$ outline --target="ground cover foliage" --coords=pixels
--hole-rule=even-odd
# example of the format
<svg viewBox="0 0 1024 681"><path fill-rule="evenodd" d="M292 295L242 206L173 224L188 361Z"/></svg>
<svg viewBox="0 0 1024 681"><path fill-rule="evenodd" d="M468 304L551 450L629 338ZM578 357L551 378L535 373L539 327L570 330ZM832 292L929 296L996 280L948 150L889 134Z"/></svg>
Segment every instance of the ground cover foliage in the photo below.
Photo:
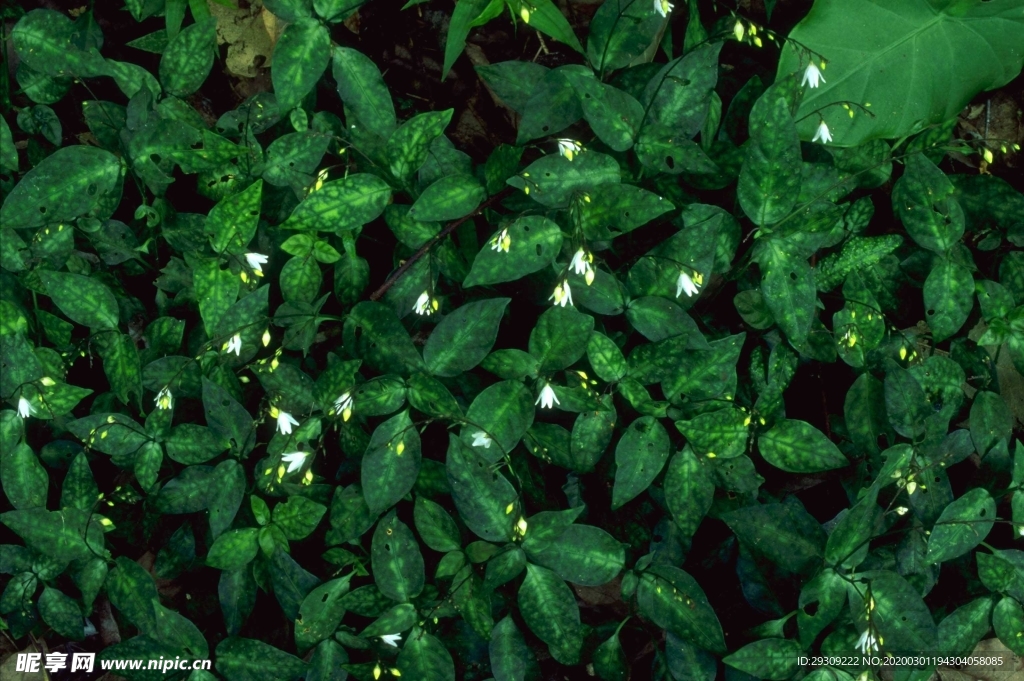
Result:
<svg viewBox="0 0 1024 681"><path fill-rule="evenodd" d="M99 8L6 8L0 215L0 505L0 619L5 651L95 651L101 659L212 658L213 670L176 673L193 681L542 679L869 679L882 673L869 665L801 664L799 657L902 654L967 655L979 644L1024 655L1024 449L1019 442L1024 339L1024 198L1011 175L1021 135L991 134L985 95L1021 73L1024 6L1019 0L819 0L810 6L609 0L597 5L557 5L548 0L462 0L457 4L340 0L186 1L112 0L126 29L104 33ZM433 83L472 81L494 127L459 149L465 114L395 87L359 17L443 17L422 62ZM225 109L223 69L267 78ZM509 60L482 60L479 36L507 37ZM891 669L885 678L930 679L937 664ZM122 673L132 681L169 677L145 670Z"/></svg>

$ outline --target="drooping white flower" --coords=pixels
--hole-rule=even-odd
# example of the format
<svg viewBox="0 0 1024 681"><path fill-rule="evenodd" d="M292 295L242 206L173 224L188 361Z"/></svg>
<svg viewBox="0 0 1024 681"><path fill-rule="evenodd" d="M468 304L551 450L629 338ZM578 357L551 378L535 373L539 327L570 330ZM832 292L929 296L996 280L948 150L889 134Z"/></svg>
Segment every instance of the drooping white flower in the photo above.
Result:
<svg viewBox="0 0 1024 681"><path fill-rule="evenodd" d="M576 274L582 275L589 269L588 254L586 250L581 247L574 255L570 263L570 267L574 270Z"/></svg>
<svg viewBox="0 0 1024 681"><path fill-rule="evenodd" d="M423 316L428 316L438 309L438 301L430 296L429 292L424 291L418 298L412 310L417 314Z"/></svg>
<svg viewBox="0 0 1024 681"><path fill-rule="evenodd" d="M866 629L861 635L855 647L856 649L860 650L861 654L866 654L869 652L877 652L879 648L877 638Z"/></svg>
<svg viewBox="0 0 1024 681"><path fill-rule="evenodd" d="M686 271L680 271L676 284L676 297L678 298L684 292L690 297L699 292L699 287L703 277L696 272L693 279Z"/></svg>
<svg viewBox="0 0 1024 681"><path fill-rule="evenodd" d="M667 17L670 11L674 9L674 5L670 3L666 0L654 0L654 7L656 11L663 17Z"/></svg>
<svg viewBox="0 0 1024 681"><path fill-rule="evenodd" d="M511 245L511 239L507 228L505 228L490 240L491 246L491 250L508 253Z"/></svg>
<svg viewBox="0 0 1024 681"><path fill-rule="evenodd" d="M156 406L162 410L170 409L173 405L173 397L169 388L170 387L164 386L158 393L155 399Z"/></svg>
<svg viewBox="0 0 1024 681"><path fill-rule="evenodd" d="M571 294L571 290L569 285L568 280L563 280L560 284L555 287L553 294L549 298L549 300L554 300L554 304L563 307L567 306L565 304L573 305Z"/></svg>
<svg viewBox="0 0 1024 681"><path fill-rule="evenodd" d="M334 406L334 413L342 413L343 421L347 422L351 416L353 408L353 399L350 392L345 392L336 399Z"/></svg>
<svg viewBox="0 0 1024 681"><path fill-rule="evenodd" d="M820 140L825 144L833 140L827 125L823 119L819 125L813 138L812 137L812 142L816 142Z"/></svg>
<svg viewBox="0 0 1024 681"><path fill-rule="evenodd" d="M542 408L552 408L556 404L560 404L560 403L553 389L549 383L546 382L535 403L535 405L539 403Z"/></svg>
<svg viewBox="0 0 1024 681"><path fill-rule="evenodd" d="M560 154L568 160L572 161L575 155L581 152L583 149L582 145L578 142L567 138L557 139L558 150Z"/></svg>
<svg viewBox="0 0 1024 681"><path fill-rule="evenodd" d="M397 642L401 640L403 636L399 633L391 634L383 635L379 637L384 643L393 647L397 647L398 646Z"/></svg>
<svg viewBox="0 0 1024 681"><path fill-rule="evenodd" d="M268 263L268 256L253 252L244 254L249 265L255 272L257 276L263 276L262 265Z"/></svg>
<svg viewBox="0 0 1024 681"><path fill-rule="evenodd" d="M485 432L481 431L476 431L473 435L474 439L472 445L475 446L481 446L485 448L489 448L491 446L492 440Z"/></svg>
<svg viewBox="0 0 1024 681"><path fill-rule="evenodd" d="M819 81L825 83L826 81L816 63L812 60L811 60L804 72L803 79L801 85L804 86L808 86L813 89L818 87Z"/></svg>
<svg viewBox="0 0 1024 681"><path fill-rule="evenodd" d="M19 397L18 406L18 413L21 418L26 418L31 416L31 405L28 399L22 396L23 397Z"/></svg>
<svg viewBox="0 0 1024 681"><path fill-rule="evenodd" d="M291 473L301 468L309 454L308 452L300 451L293 452L282 455L282 461L289 463L286 472Z"/></svg>
<svg viewBox="0 0 1024 681"><path fill-rule="evenodd" d="M236 334L230 338L228 342L223 345L222 350L228 353L234 352L239 357L242 346L242 341L240 334Z"/></svg>
<svg viewBox="0 0 1024 681"><path fill-rule="evenodd" d="M271 416L276 418L278 430L282 434L288 435L292 433L292 426L298 426L299 422L289 413L279 410L275 407L271 407Z"/></svg>

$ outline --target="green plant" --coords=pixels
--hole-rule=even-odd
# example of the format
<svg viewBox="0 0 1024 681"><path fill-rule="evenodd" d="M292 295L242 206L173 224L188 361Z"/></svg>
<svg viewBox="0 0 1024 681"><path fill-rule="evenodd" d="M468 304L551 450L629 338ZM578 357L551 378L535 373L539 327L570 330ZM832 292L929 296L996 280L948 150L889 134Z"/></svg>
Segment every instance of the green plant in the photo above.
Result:
<svg viewBox="0 0 1024 681"><path fill-rule="evenodd" d="M788 35L720 8L608 0L596 11L583 44L554 3L458 2L446 41L444 75L461 54L470 29L497 18L503 9L576 50L575 62L554 68L513 60L476 68L493 95L519 115L516 145L500 144L479 164L448 140L453 110L400 112L376 64L349 44L342 24L360 5L348 0L264 0L265 10L287 23L273 51L272 86L210 122L194 105L217 60L218 16L201 0L126 1L134 20L166 23L131 44L160 56L158 72L103 56L104 37L92 15L33 9L12 25L19 107L1 118L0 307L0 471L5 500L0 621L12 641L35 634L81 641L96 599L108 599L123 637L99 658L213 658L215 674L232 681L378 679L522 679L587 667L601 678L745 679L851 679L877 665L804 666L799 657L870 653L968 655L991 629L1008 649L1024 655L1024 553L1009 547L1024 531L1024 455L1009 394L1024 365L1024 196L992 174L951 173L947 153L992 163L1019 148L1010 140L954 138L955 115L981 91L1005 85L1021 72L1022 4L1017 0L820 1ZM775 80L720 81L723 52L743 74L772 57L782 46ZM90 144L61 144L84 120ZM936 664L928 661L898 678L928 679ZM54 112L76 96L72 119ZM966 58L934 59L945 45Z"/></svg>

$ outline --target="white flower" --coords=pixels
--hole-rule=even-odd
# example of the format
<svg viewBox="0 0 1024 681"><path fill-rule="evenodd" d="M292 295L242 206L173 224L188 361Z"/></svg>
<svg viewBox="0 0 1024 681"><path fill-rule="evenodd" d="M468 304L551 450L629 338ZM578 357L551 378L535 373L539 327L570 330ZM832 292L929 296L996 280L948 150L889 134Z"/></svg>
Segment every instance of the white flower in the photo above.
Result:
<svg viewBox="0 0 1024 681"><path fill-rule="evenodd" d="M813 138L812 137L812 142L817 142L819 139L824 144L832 141L832 137L830 133L827 125L823 119L819 125Z"/></svg>
<svg viewBox="0 0 1024 681"><path fill-rule="evenodd" d="M289 413L278 410L276 407L271 409L271 416L276 418L278 430L282 434L288 435L292 433L292 426L298 426L299 422Z"/></svg>
<svg viewBox="0 0 1024 681"><path fill-rule="evenodd" d="M18 413L21 418L26 418L31 416L31 405L28 399L24 397L19 397L18 406Z"/></svg>
<svg viewBox="0 0 1024 681"><path fill-rule="evenodd" d="M384 643L393 647L397 647L397 642L401 640L403 636L399 633L391 634L383 635L379 637Z"/></svg>
<svg viewBox="0 0 1024 681"><path fill-rule="evenodd" d="M353 398L349 392L345 392L336 399L334 413L342 413L343 421L347 422L351 416L353 408Z"/></svg>
<svg viewBox="0 0 1024 681"><path fill-rule="evenodd" d="M282 455L282 461L289 463L286 473L291 473L301 468L309 454L308 452L300 451L296 451Z"/></svg>
<svg viewBox="0 0 1024 681"><path fill-rule="evenodd" d="M821 72L812 59L806 69L803 76L802 85L803 86L809 85L810 88L817 88L819 84L819 81L823 83L826 82Z"/></svg>
<svg viewBox="0 0 1024 681"><path fill-rule="evenodd" d="M245 257L249 265L259 277L263 275L262 268L262 264L268 263L268 256L257 253L246 253Z"/></svg>
<svg viewBox="0 0 1024 681"><path fill-rule="evenodd" d="M156 406L162 410L170 409L173 405L173 398L168 386L164 386L158 393L155 399Z"/></svg>
<svg viewBox="0 0 1024 681"><path fill-rule="evenodd" d="M879 648L878 649L877 638L866 629L861 635L855 647L856 649L860 650L862 654L866 654L869 652L877 652Z"/></svg>
<svg viewBox="0 0 1024 681"><path fill-rule="evenodd" d="M553 389L549 383L545 383L544 388L542 389L540 394L535 402L535 406L539 402L542 408L552 408L556 404L560 404L560 403Z"/></svg>
<svg viewBox="0 0 1024 681"><path fill-rule="evenodd" d="M554 304L563 307L567 304L572 305L573 303L571 295L571 290L567 279L563 281L563 282L555 287L553 294L549 298L549 300L554 300Z"/></svg>
<svg viewBox="0 0 1024 681"><path fill-rule="evenodd" d="M676 284L676 297L678 298L684 291L690 297L699 292L699 287L702 282L702 275L695 273L693 279L686 271L680 271Z"/></svg>
<svg viewBox="0 0 1024 681"><path fill-rule="evenodd" d="M902 516L906 514L909 510L908 508L904 506L900 506L895 509L896 513L900 516Z"/></svg>
<svg viewBox="0 0 1024 681"><path fill-rule="evenodd" d="M485 448L489 448L493 440L483 431L478 431L473 434L474 439L472 445L475 446L481 446Z"/></svg>
<svg viewBox="0 0 1024 681"><path fill-rule="evenodd" d="M234 352L239 357L242 346L242 341L240 335L236 333L229 341L222 346L222 349L228 353Z"/></svg>
<svg viewBox="0 0 1024 681"><path fill-rule="evenodd" d="M654 7L657 12L663 17L667 17L670 11L674 9L674 5L669 3L667 0L654 0Z"/></svg>
<svg viewBox="0 0 1024 681"><path fill-rule="evenodd" d="M511 239L508 233L508 229L506 228L501 230L496 236L491 239L491 250L508 253L511 245Z"/></svg>
<svg viewBox="0 0 1024 681"><path fill-rule="evenodd" d="M437 300L432 298L428 292L424 291L418 298L413 308L413 310L417 315L428 316L438 309L439 306Z"/></svg>
<svg viewBox="0 0 1024 681"><path fill-rule="evenodd" d="M559 153L568 160L572 161L575 155L581 152L583 149L582 145L578 142L567 138L558 139L557 142Z"/></svg>

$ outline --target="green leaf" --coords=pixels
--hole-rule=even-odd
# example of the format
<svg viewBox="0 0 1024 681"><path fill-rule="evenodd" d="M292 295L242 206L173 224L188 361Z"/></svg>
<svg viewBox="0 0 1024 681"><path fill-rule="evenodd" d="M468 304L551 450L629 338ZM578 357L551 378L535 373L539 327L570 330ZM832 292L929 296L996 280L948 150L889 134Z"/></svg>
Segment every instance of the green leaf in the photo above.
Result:
<svg viewBox="0 0 1024 681"><path fill-rule="evenodd" d="M841 576L831 569L825 569L804 584L799 596L797 614L797 622L799 630L799 638L805 647L810 647L819 634L839 615L847 601L846 583Z"/></svg>
<svg viewBox="0 0 1024 681"><path fill-rule="evenodd" d="M207 334L212 338L216 338L216 329L225 314L235 301L238 295L239 281L230 271L221 269L220 264L217 260L210 259L202 261L193 267L193 283L201 314Z"/></svg>
<svg viewBox="0 0 1024 681"><path fill-rule="evenodd" d="M574 307L564 307L554 306L542 313L530 335L529 342L529 352L540 361L540 372L548 372L563 369L575 363L586 352L587 344L594 327L594 319L589 315L578 312Z"/></svg>
<svg viewBox="0 0 1024 681"><path fill-rule="evenodd" d="M612 492L612 509L617 509L646 490L660 473L668 458L669 450L669 439L665 428L653 416L643 416L632 422L622 436L616 447L615 457L616 465L614 484Z"/></svg>
<svg viewBox="0 0 1024 681"><path fill-rule="evenodd" d="M446 316L430 335L424 348L424 360L430 372L437 376L452 377L468 371L480 363L493 347L504 311L510 298L491 298L466 304Z"/></svg>
<svg viewBox="0 0 1024 681"><path fill-rule="evenodd" d="M173 460L186 465L204 463L216 457L230 446L227 440L222 438L211 429L191 423L186 423L175 427L165 442L166 454Z"/></svg>
<svg viewBox="0 0 1024 681"><path fill-rule="evenodd" d="M229 681L294 681L306 671L306 664L300 659L277 648L257 640L234 637L229 637L219 644L215 652L216 670Z"/></svg>
<svg viewBox="0 0 1024 681"><path fill-rule="evenodd" d="M583 49L566 18L551 0L533 1L530 6L530 16L529 25L541 32L567 45L578 52L583 53Z"/></svg>
<svg viewBox="0 0 1024 681"><path fill-rule="evenodd" d="M673 519L682 535L692 538L713 502L715 485L710 473L695 455L688 445L680 452L674 455L669 462L664 482L665 502Z"/></svg>
<svg viewBox="0 0 1024 681"><path fill-rule="evenodd" d="M988 491L982 488L974 488L946 506L933 528L928 541L927 561L934 564L953 559L966 553L981 543L992 529L996 516L996 508L995 503Z"/></svg>
<svg viewBox="0 0 1024 681"><path fill-rule="evenodd" d="M96 338L97 344L103 360L103 368L112 390L125 405L130 403L130 395L134 395L137 400L142 398L141 364L138 350L133 339L127 334L111 334L107 333ZM53 407L52 403L47 406Z"/></svg>
<svg viewBox="0 0 1024 681"><path fill-rule="evenodd" d="M39 598L38 605L40 616L55 632L64 637L79 641L84 638L84 629L82 611L78 604L72 599L57 589L46 587Z"/></svg>
<svg viewBox="0 0 1024 681"><path fill-rule="evenodd" d="M456 681L455 665L450 654L441 641L435 637L427 633L417 626L413 628L402 648L397 660L397 665L403 677L428 681Z"/></svg>
<svg viewBox="0 0 1024 681"><path fill-rule="evenodd" d="M615 151L625 151L632 147L640 124L644 117L644 110L640 103L629 94L609 85L600 82L588 67L564 67L563 72L575 89L580 100L584 116L599 139Z"/></svg>
<svg viewBox="0 0 1024 681"><path fill-rule="evenodd" d="M332 71L337 84L338 94L348 108L352 110L360 123L376 135L386 139L396 127L396 115L390 94L376 65L367 57L354 49L335 46L333 54Z"/></svg>
<svg viewBox="0 0 1024 681"><path fill-rule="evenodd" d="M925 318L932 332L934 342L938 343L954 335L965 323L973 307L974 280L970 270L962 265L946 260L940 260L930 272L924 285Z"/></svg>
<svg viewBox="0 0 1024 681"><path fill-rule="evenodd" d="M857 503L845 512L833 529L826 544L825 557L826 564L842 566L849 569L856 568L867 556L870 540L882 530L879 526L881 511L877 503L878 487L873 485L860 499Z"/></svg>
<svg viewBox="0 0 1024 681"><path fill-rule="evenodd" d="M454 434L450 434L446 465L447 474L453 500L461 518L469 529L484 540L497 542L511 540L514 535L514 526L518 518L515 512L518 499L517 491L500 472L492 469L487 462L459 440Z"/></svg>
<svg viewBox="0 0 1024 681"><path fill-rule="evenodd" d="M583 639L579 609L571 590L553 571L528 563L526 576L518 592L518 601L520 612L529 629L547 644L552 656L561 664L572 665L578 662Z"/></svg>
<svg viewBox="0 0 1024 681"><path fill-rule="evenodd" d="M355 173L343 179L326 182L317 190L308 195L292 212L289 218L280 226L285 229L310 230L341 233L355 229L378 218L391 199L391 189L385 182L376 176L364 173Z"/></svg>
<svg viewBox="0 0 1024 681"><path fill-rule="evenodd" d="M372 570L376 585L384 595L396 601L405 602L414 598L422 592L424 585L424 561L417 542L411 530L395 516L393 511L379 521L373 536L371 552Z"/></svg>
<svg viewBox="0 0 1024 681"><path fill-rule="evenodd" d="M581 412L575 422L571 433L570 448L570 468L579 473L590 472L596 466L611 442L617 416L615 410L587 411ZM610 404L607 397L605 403Z"/></svg>
<svg viewBox="0 0 1024 681"><path fill-rule="evenodd" d="M247 565L256 557L258 550L257 535L259 530L253 527L227 531L219 537L210 548L206 560L207 566L226 571L237 570Z"/></svg>
<svg viewBox="0 0 1024 681"><path fill-rule="evenodd" d="M588 525L570 525L554 539L546 541L542 538L524 547L532 563L548 568L567 581L584 586L599 586L609 582L619 575L624 565L625 556L623 546L604 530Z"/></svg>
<svg viewBox="0 0 1024 681"><path fill-rule="evenodd" d="M786 680L793 675L799 667L798 659L805 649L795 640L776 638L766 638L754 642L723 658L723 663L757 678L778 681Z"/></svg>
<svg viewBox="0 0 1024 681"><path fill-rule="evenodd" d="M442 506L422 496L417 496L414 508L414 521L417 530L426 545L433 550L441 552L455 551L461 548L460 534L456 523Z"/></svg>
<svg viewBox="0 0 1024 681"><path fill-rule="evenodd" d="M357 304L350 312L344 328L344 341L346 349L355 357L363 359L368 365L382 371L401 371L405 373L424 368L424 363L407 332L390 308L380 303L364 301Z"/></svg>
<svg viewBox="0 0 1024 681"><path fill-rule="evenodd" d="M789 250L789 244L772 238L768 245L766 259L762 264L761 290L766 304L776 322L794 345L799 346L806 342L816 316L817 294L813 270L808 264L806 258Z"/></svg>
<svg viewBox="0 0 1024 681"><path fill-rule="evenodd" d="M625 376L627 369L626 362L619 347L606 336L598 332L592 332L587 343L587 356L591 366L600 379L610 382L618 381Z"/></svg>
<svg viewBox="0 0 1024 681"><path fill-rule="evenodd" d="M766 461L778 468L792 473L811 473L845 467L849 462L835 444L814 426L799 420L786 419L780 421L768 432L760 435L758 439L759 450Z"/></svg>
<svg viewBox="0 0 1024 681"><path fill-rule="evenodd" d="M646 51L653 43L666 20L641 2L630 0L606 0L593 16L590 25L586 53L590 63L601 75L627 66Z"/></svg>
<svg viewBox="0 0 1024 681"><path fill-rule="evenodd" d="M705 649L721 655L726 649L724 635L719 620L698 583L687 573L680 569L669 566L657 565L641 573L636 592L637 603L641 613L660 627L683 639L691 641Z"/></svg>
<svg viewBox="0 0 1024 681"><path fill-rule="evenodd" d="M926 396L920 384L910 372L894 364L889 366L884 383L884 399L889 422L895 431L905 437L914 438L924 430L924 420L929 416L930 406Z"/></svg>
<svg viewBox="0 0 1024 681"><path fill-rule="evenodd" d="M412 117L392 133L387 144L387 153L392 175L401 182L408 182L411 178L426 162L431 144L443 134L451 119L453 110L449 109L441 112L426 112Z"/></svg>
<svg viewBox="0 0 1024 681"><path fill-rule="evenodd" d="M722 515L721 519L729 526L739 539L755 556L762 557L791 573L798 574L808 573L819 565L824 552L827 537L820 524L794 499L785 503L760 504L731 511Z"/></svg>
<svg viewBox="0 0 1024 681"><path fill-rule="evenodd" d="M1024 654L1024 643L1022 643L1020 634L1024 631L1024 609L1018 601L1008 596L1000 600L996 605L992 614L992 624L996 634L999 638L1010 650L1019 655Z"/></svg>
<svg viewBox="0 0 1024 681"><path fill-rule="evenodd" d="M306 651L314 645L331 636L338 627L344 615L343 596L348 593L351 575L325 582L311 591L300 605L300 616L295 625L295 636L296 648L301 652Z"/></svg>
<svg viewBox="0 0 1024 681"><path fill-rule="evenodd" d="M61 508L71 507L86 512L91 511L100 497L99 490L88 462L88 458L85 452L79 452L71 462L63 482L61 493ZM45 502L45 472L40 468L40 472L43 476L44 485L42 489ZM12 499L12 505L19 507L13 500L8 492L8 497Z"/></svg>
<svg viewBox="0 0 1024 681"><path fill-rule="evenodd" d="M326 68L331 56L330 36L326 27L312 18L305 17L287 25L278 39L274 48L271 76L280 111L285 112L297 106L306 95L314 88Z"/></svg>
<svg viewBox="0 0 1024 681"><path fill-rule="evenodd" d="M109 598L116 609L142 632L155 632L157 619L153 604L154 599L159 599L155 583L148 572L137 563L122 555L116 559L117 566L109 572L105 587Z"/></svg>
<svg viewBox="0 0 1024 681"><path fill-rule="evenodd" d="M940 253L947 251L960 240L964 232L965 222L963 211L953 196L955 191L947 176L923 153L909 155L905 160L906 170L894 187L892 194L893 206L910 236L922 247Z"/></svg>
<svg viewBox="0 0 1024 681"><path fill-rule="evenodd" d="M452 394L440 381L424 373L415 373L410 378L407 384L407 396L411 405L416 409L428 415L452 418L461 417L462 411Z"/></svg>
<svg viewBox="0 0 1024 681"><path fill-rule="evenodd" d="M477 179L470 175L460 174L443 177L430 185L422 192L409 211L409 216L422 221L447 221L464 217L475 211L479 204L486 199L486 192Z"/></svg>
<svg viewBox="0 0 1024 681"><path fill-rule="evenodd" d="M993 599L989 597L981 597L961 606L945 617L938 625L938 641L941 649L953 655L969 655L974 649L977 644L990 630L990 617L993 610Z"/></svg>
<svg viewBox="0 0 1024 681"><path fill-rule="evenodd" d="M522 635L510 614L494 625L489 644L489 657L491 672L494 676L495 681L524 681L539 670L533 653Z"/></svg>
<svg viewBox="0 0 1024 681"><path fill-rule="evenodd" d="M936 628L930 611L915 588L903 577L890 570L862 574L870 582L870 595L874 600L875 607L872 611L872 624L881 639L893 650L928 650L937 644ZM848 585L849 606L851 612L867 612L866 590L864 584Z"/></svg>
<svg viewBox="0 0 1024 681"><path fill-rule="evenodd" d="M846 279L848 274L872 266L897 248L903 243L903 236L896 234L874 237L855 237L844 243L841 252L828 255L818 265L815 279L819 291L829 291Z"/></svg>
<svg viewBox="0 0 1024 681"><path fill-rule="evenodd" d="M464 50L469 31L475 26L479 26L484 24L501 12L502 5L488 0L465 0L456 4L455 8L452 14L445 45L444 60L441 77L444 82L454 63Z"/></svg>
<svg viewBox="0 0 1024 681"><path fill-rule="evenodd" d="M413 489L420 467L422 456L419 432L414 426L406 410L379 425L374 431L362 460L361 469L361 482L367 505L371 513L378 514L391 507Z"/></svg>
<svg viewBox="0 0 1024 681"><path fill-rule="evenodd" d="M808 91L796 117L808 119L801 126L802 138L809 139L818 119L811 114L834 102L849 101L870 105L871 115L858 114L852 119L836 107L823 111L836 145L854 146L875 138L899 138L929 125L954 118L980 91L998 88L1019 74L1024 57L1017 48L1024 20L1011 4L997 3L907 1L897 7L883 6L867 0L829 0L816 3L810 13L792 30L778 66L778 78L803 70L807 49L828 59L827 83ZM965 57L957 60L933 60L922 56L950 49Z"/></svg>
<svg viewBox="0 0 1024 681"><path fill-rule="evenodd" d="M563 238L558 225L549 219L539 216L523 216L498 232L477 254L470 271L463 283L465 287L513 281L542 269L549 265L559 253ZM509 247L507 252L493 247L507 234Z"/></svg>
<svg viewBox="0 0 1024 681"><path fill-rule="evenodd" d="M159 70L160 80L168 93L183 98L196 92L205 81L212 67L217 45L217 19L207 18L185 28L170 40L161 57Z"/></svg>
<svg viewBox="0 0 1024 681"><path fill-rule="evenodd" d="M1013 415L1005 399L997 394L987 390L978 392L975 396L970 412L970 426L971 438L979 455L984 456L1003 439L1009 442L1012 435Z"/></svg>
<svg viewBox="0 0 1024 681"><path fill-rule="evenodd" d="M283 298L290 303L311 303L318 295L323 283L323 276L319 266L314 258L307 256L305 257L293 257L286 262L280 273L280 284Z"/></svg>
<svg viewBox="0 0 1024 681"><path fill-rule="evenodd" d="M204 230L211 235L211 241L214 251L220 253L227 251L238 254L244 252L255 234L258 223L262 196L262 180L257 180L242 191L220 200L211 210L204 224Z"/></svg>
<svg viewBox="0 0 1024 681"><path fill-rule="evenodd" d="M239 454L247 454L255 444L255 425L250 414L240 403L235 400L231 393L215 382L203 377L202 388L202 396L206 420L210 429L229 442L233 450Z"/></svg>
<svg viewBox="0 0 1024 681"><path fill-rule="evenodd" d="M288 186L298 191L302 191L311 186L315 186L317 178L316 170L331 142L331 137L326 134L310 131L304 131L282 135L273 141L266 150L266 162L262 174L263 180L275 186Z"/></svg>
<svg viewBox="0 0 1024 681"><path fill-rule="evenodd" d="M282 530L286 538L293 541L304 539L315 530L327 509L325 506L302 496L291 496L287 501L274 507L272 515L273 524Z"/></svg>
<svg viewBox="0 0 1024 681"><path fill-rule="evenodd" d="M6 448L0 456L0 479L5 494L11 505L16 509L44 508L46 504L48 481L47 473L30 447L22 442L9 449Z"/></svg>
<svg viewBox="0 0 1024 681"><path fill-rule="evenodd" d="M728 400L735 392L737 383L736 365L746 337L745 332L710 342L710 350L700 350L684 352L681 357L674 353L667 359L676 365L662 383L663 392L670 396L684 395L693 400L705 400L725 395Z"/></svg>
<svg viewBox="0 0 1024 681"><path fill-rule="evenodd" d="M747 450L748 428L752 419L750 414L741 409L727 408L708 412L701 414L690 420L676 422L677 429L686 437L689 444L697 455L712 458L732 458L743 455Z"/></svg>
<svg viewBox="0 0 1024 681"><path fill-rule="evenodd" d="M113 294L107 286L92 278L82 275L60 272L42 271L38 273L50 296L61 311L73 321L93 329L116 329L119 317L117 301Z"/></svg>
<svg viewBox="0 0 1024 681"><path fill-rule="evenodd" d="M722 42L712 42L695 49L663 66L647 85L640 100L648 110L649 123L657 123L672 129L682 136L691 138L700 131L709 111L712 93L717 83L718 71L718 58Z"/></svg>
<svg viewBox="0 0 1024 681"><path fill-rule="evenodd" d="M549 208L564 207L574 195L580 194L597 193L599 186L619 184L620 178L620 169L618 164L611 156L588 150L575 156L572 162L558 154L548 154L535 161L522 172L508 179L507 184L523 191L531 198Z"/></svg>
<svg viewBox="0 0 1024 681"><path fill-rule="evenodd" d="M535 414L534 399L530 392L519 380L501 381L479 392L467 412L466 419L467 425L461 433L462 442L484 460L492 464L512 451L533 423ZM477 432L482 432L493 440L487 445L473 445Z"/></svg>

